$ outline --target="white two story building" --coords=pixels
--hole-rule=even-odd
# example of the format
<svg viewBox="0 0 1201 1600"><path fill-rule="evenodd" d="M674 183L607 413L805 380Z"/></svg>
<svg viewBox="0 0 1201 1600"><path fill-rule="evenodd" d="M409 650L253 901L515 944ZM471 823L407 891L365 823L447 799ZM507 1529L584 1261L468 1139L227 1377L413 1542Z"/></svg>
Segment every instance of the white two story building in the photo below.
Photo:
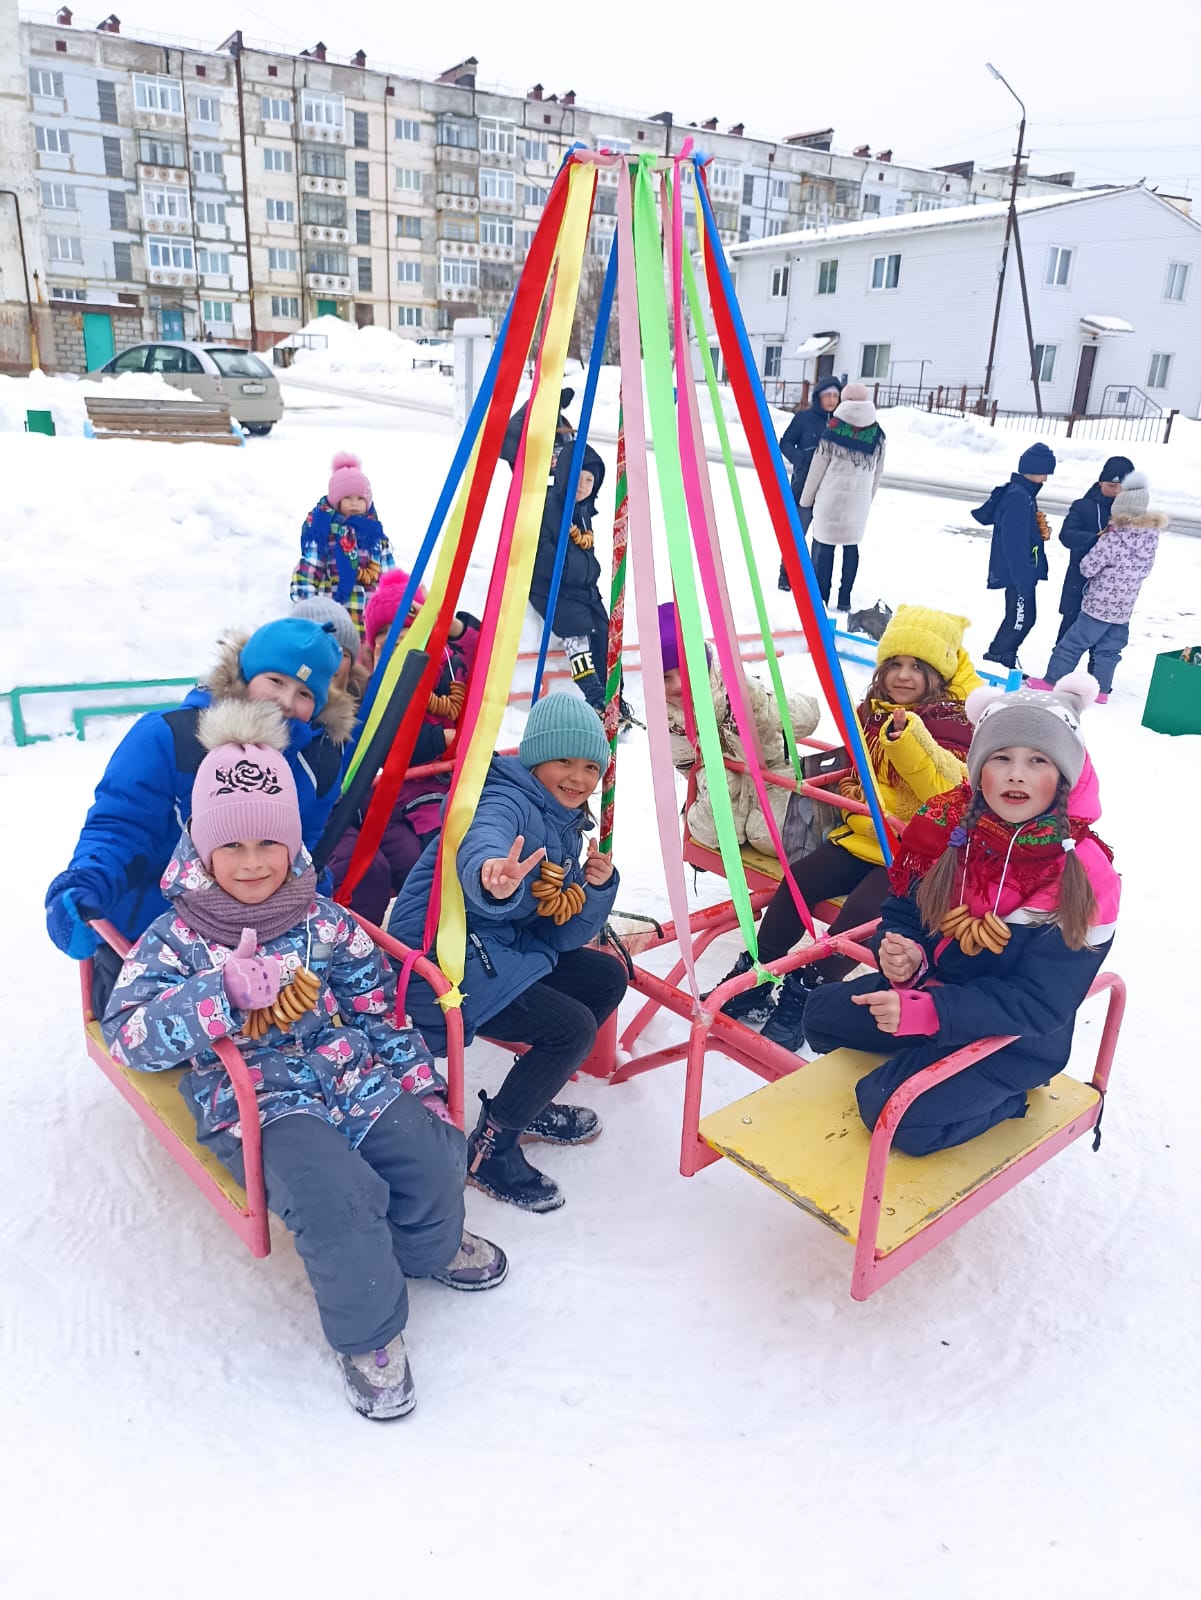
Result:
<svg viewBox="0 0 1201 1600"><path fill-rule="evenodd" d="M965 387L975 396L984 388L1008 206L999 202L881 218L732 246L738 294L757 361L771 398L795 402L801 383L831 373L908 388ZM1017 205L1043 410L1081 415L1153 404L1197 417L1201 409L1201 225L1142 186L1023 199ZM1035 408L1016 251L1010 244L989 394L1005 410Z"/></svg>

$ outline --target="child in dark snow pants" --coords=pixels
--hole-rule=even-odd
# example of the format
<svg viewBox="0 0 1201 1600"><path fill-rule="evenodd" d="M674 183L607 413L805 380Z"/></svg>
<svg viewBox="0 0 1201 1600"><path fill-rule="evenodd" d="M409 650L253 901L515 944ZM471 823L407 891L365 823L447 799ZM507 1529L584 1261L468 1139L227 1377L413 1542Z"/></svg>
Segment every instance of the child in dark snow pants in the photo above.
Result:
<svg viewBox="0 0 1201 1600"><path fill-rule="evenodd" d="M255 1084L267 1202L289 1227L308 1274L327 1339L336 1351L348 1400L359 1413L380 1420L411 1411L415 1395L402 1333L409 1315L406 1276L431 1277L456 1289L479 1290L499 1284L508 1270L503 1251L463 1231L465 1142L446 1111L443 1088L421 1034L394 1026L395 975L366 934L341 907L318 895L311 860L303 847L295 783L281 754L273 736L271 707L261 717L209 715L200 736L211 748L195 776L191 822L163 879L174 908L156 920L128 953L102 1024L114 1060L154 1072L191 1063L180 1089L196 1120L200 1138L241 1182L245 1178L240 1114L232 1084L211 1044L223 1038L236 1044Z"/></svg>
<svg viewBox="0 0 1201 1600"><path fill-rule="evenodd" d="M975 521L993 528L987 580L988 589L1004 589L1005 609L1002 622L983 658L1012 670L1017 666L1017 651L1036 623L1036 584L1046 579L1049 570L1044 546L1051 533L1044 514L1037 509L1036 500L1043 483L1055 471L1056 458L1048 446L1039 441L1024 451L1008 483L996 487L984 505L971 511Z"/></svg>
<svg viewBox="0 0 1201 1600"><path fill-rule="evenodd" d="M1095 779L1080 736L1079 715L1096 694L1096 681L1083 674L1060 682L1054 692L979 690L968 697L968 713L976 725L968 759L969 782L929 802L906 828L874 942L880 972L852 982L823 985L811 995L806 1015L807 1038L821 1052L843 1047L894 1054L857 1083L858 1110L870 1130L896 1089L920 1070L965 1045L995 1035L1018 1035L1011 1043L919 1096L898 1122L893 1147L920 1156L970 1140L1003 1120L1026 1114L1028 1090L1046 1083L1068 1063L1075 1016L1112 943L1121 887L1107 848L1090 829L1100 812Z"/></svg>

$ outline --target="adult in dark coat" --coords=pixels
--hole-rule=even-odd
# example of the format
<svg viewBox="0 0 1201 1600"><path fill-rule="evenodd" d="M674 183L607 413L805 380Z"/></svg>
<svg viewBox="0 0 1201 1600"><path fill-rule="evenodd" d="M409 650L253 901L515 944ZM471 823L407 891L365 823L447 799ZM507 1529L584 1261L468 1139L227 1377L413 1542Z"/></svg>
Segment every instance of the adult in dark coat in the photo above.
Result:
<svg viewBox="0 0 1201 1600"><path fill-rule="evenodd" d="M1024 452L1008 483L995 488L984 505L971 511L975 521L993 528L986 587L1005 591L1005 610L1003 621L983 658L1012 670L1017 666L1017 650L1036 622L1036 585L1047 578L1049 570L1043 543L1048 535L1045 517L1037 510L1036 499L1044 481L1055 471L1056 458L1048 446L1039 441Z"/></svg>
<svg viewBox="0 0 1201 1600"><path fill-rule="evenodd" d="M513 415L507 425L499 456L514 470L529 403L527 400ZM550 472L554 473L563 446L572 442L575 437L575 429L563 413L574 397L574 391L566 386L560 393L560 411L557 422L555 443L552 449Z"/></svg>
<svg viewBox="0 0 1201 1600"><path fill-rule="evenodd" d="M1059 609L1062 618L1056 642L1062 639L1079 615L1087 581L1080 570L1080 561L1096 544L1101 533L1110 521L1111 503L1119 491L1122 480L1135 469L1128 457L1116 456L1106 461L1096 482L1085 495L1072 503L1061 527L1059 540L1070 552L1069 566L1064 579Z"/></svg>
<svg viewBox="0 0 1201 1600"><path fill-rule="evenodd" d="M799 501L814 453L829 423L830 416L840 403L843 382L831 374L817 382L812 392L809 406L795 414L779 441L780 452L791 467L791 488L798 505L802 530L807 533L813 517L812 507L799 508ZM788 593L790 585L782 562L777 587Z"/></svg>

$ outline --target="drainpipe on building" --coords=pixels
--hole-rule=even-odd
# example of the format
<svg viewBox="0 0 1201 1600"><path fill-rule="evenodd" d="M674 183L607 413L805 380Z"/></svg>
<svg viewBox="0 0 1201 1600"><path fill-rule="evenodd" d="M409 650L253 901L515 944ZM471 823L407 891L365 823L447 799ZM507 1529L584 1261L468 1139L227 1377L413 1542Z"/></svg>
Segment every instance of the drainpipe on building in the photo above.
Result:
<svg viewBox="0 0 1201 1600"><path fill-rule="evenodd" d="M231 39L231 51L234 59L238 114L240 161L243 183L243 209L252 350L257 351L259 347L250 222L249 216L250 196L248 177L246 132L244 110L243 79L241 58L242 48L242 35L239 29Z"/></svg>
<svg viewBox="0 0 1201 1600"><path fill-rule="evenodd" d="M40 357L36 321L31 291L19 197L16 191L8 189L0 189L0 196L8 196L13 200L16 216L18 240L26 292L26 302L30 341L30 362L31 370L40 370Z"/></svg>

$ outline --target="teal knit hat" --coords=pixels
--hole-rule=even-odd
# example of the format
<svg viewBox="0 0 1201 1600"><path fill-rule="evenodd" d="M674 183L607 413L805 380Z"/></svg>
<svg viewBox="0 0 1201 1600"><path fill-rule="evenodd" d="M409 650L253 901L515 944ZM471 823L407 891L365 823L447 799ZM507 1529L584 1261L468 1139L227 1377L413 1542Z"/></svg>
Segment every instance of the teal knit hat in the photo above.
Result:
<svg viewBox="0 0 1201 1600"><path fill-rule="evenodd" d="M528 770L547 760L579 758L594 763L604 771L609 761L609 746L596 712L581 696L564 693L552 693L538 701L530 712L518 749L518 758Z"/></svg>

